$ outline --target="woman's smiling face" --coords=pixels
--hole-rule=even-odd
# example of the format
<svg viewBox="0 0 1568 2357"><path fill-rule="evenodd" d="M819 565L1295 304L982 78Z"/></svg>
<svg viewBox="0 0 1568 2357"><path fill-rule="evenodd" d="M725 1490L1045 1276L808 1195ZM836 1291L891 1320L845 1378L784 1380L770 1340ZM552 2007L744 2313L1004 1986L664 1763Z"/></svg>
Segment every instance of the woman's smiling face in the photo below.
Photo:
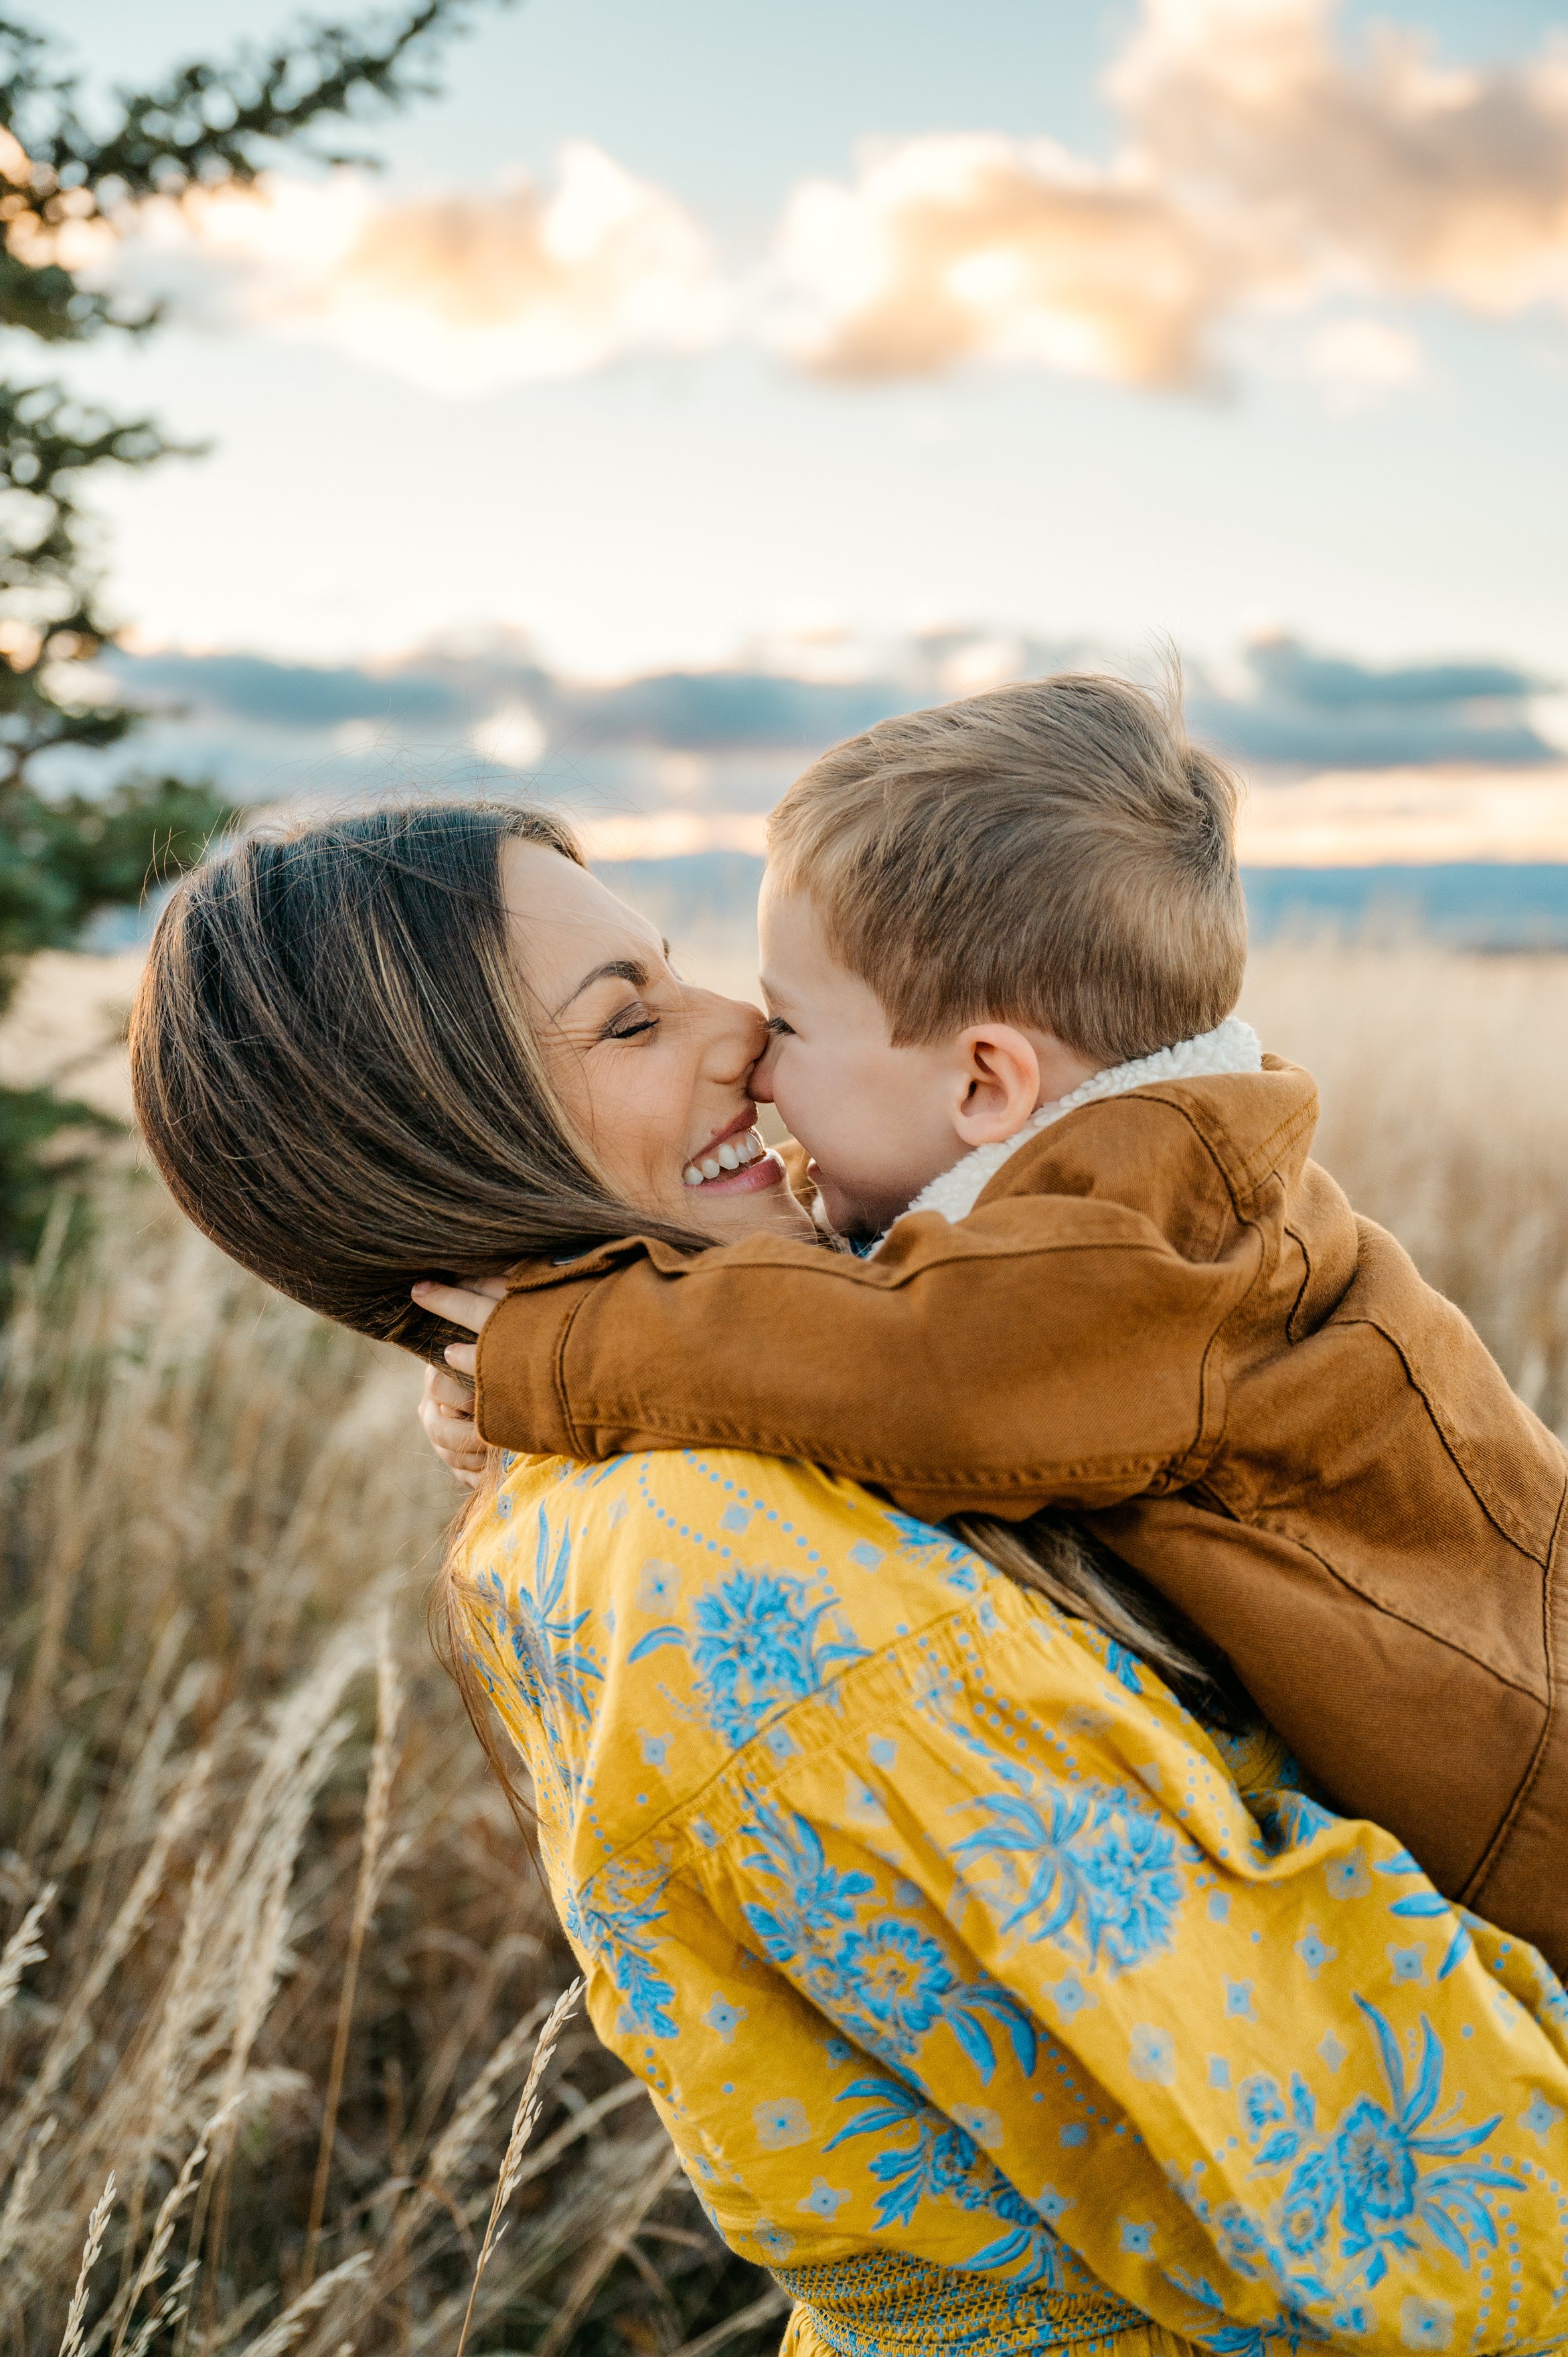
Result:
<svg viewBox="0 0 1568 2357"><path fill-rule="evenodd" d="M614 1189L627 1203L725 1241L768 1228L811 1235L811 1222L784 1183L782 1168L756 1137L748 1078L767 1037L762 1015L753 1006L693 986L674 974L660 934L585 870L543 846L510 839L501 848L502 882L514 956L529 995L531 1016L553 1082L570 1119Z"/></svg>

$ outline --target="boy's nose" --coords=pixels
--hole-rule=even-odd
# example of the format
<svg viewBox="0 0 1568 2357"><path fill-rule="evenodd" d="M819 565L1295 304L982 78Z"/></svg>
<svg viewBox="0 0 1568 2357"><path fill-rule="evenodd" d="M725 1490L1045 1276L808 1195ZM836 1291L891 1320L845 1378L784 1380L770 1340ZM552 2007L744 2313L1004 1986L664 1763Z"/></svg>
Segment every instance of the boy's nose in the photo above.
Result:
<svg viewBox="0 0 1568 2357"><path fill-rule="evenodd" d="M756 1103L774 1103L774 1093L771 1084L771 1068L776 1039L774 1035L768 1034L753 1067L747 1083L748 1092Z"/></svg>

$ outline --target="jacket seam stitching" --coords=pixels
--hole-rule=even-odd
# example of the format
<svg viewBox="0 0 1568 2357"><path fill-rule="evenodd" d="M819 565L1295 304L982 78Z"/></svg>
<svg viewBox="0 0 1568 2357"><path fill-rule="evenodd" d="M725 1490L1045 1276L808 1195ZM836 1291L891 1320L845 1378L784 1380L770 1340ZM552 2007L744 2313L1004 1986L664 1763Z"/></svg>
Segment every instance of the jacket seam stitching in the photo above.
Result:
<svg viewBox="0 0 1568 2357"><path fill-rule="evenodd" d="M1284 1322L1284 1333L1288 1343L1295 1347L1305 1338L1297 1334L1294 1329L1312 1280L1314 1272L1313 1259L1305 1233L1287 1218L1282 1221L1282 1232L1291 1238L1302 1254L1303 1275Z"/></svg>
<svg viewBox="0 0 1568 2357"><path fill-rule="evenodd" d="M1197 1268L1213 1267L1214 1263L1189 1263L1160 1235L1150 1238L1105 1237L1074 1238L996 1246L980 1255L957 1250L940 1252L922 1260L918 1268L897 1271L882 1291L900 1290L929 1270L972 1262L983 1256L987 1265L1072 1253L1136 1252ZM844 1283L860 1283L863 1263L843 1254L823 1250L809 1262L759 1260L746 1265L746 1274L775 1275L780 1272ZM554 1283L590 1286L614 1272L610 1265L590 1270L553 1272ZM697 1254L680 1272L687 1279L702 1276L705 1255ZM538 1286L521 1287L507 1298L520 1297L523 1292L551 1290L550 1280ZM645 1245L639 1245L640 1254L663 1275ZM1146 1218L1124 1206L1114 1206L1133 1218ZM721 1277L736 1274L731 1266L720 1272Z"/></svg>
<svg viewBox="0 0 1568 2357"><path fill-rule="evenodd" d="M1242 1230L1252 1238L1256 1250L1255 1265L1246 1287L1218 1323L1206 1346L1199 1366L1199 1410L1198 1435L1201 1438L1211 1375L1211 1361L1224 1350L1227 1330L1240 1317L1262 1280L1267 1253L1260 1222L1243 1219ZM1208 1449L1199 1456L1199 1440L1196 1438L1191 1451L1169 1469L1182 1486L1188 1487L1203 1480L1224 1448L1229 1424L1230 1399L1223 1366L1211 1378L1221 1388L1222 1406L1217 1431Z"/></svg>
<svg viewBox="0 0 1568 2357"><path fill-rule="evenodd" d="M1079 1240L1070 1239L1007 1245L989 1251L983 1256L988 1265L1042 1258L1068 1253L1133 1252L1181 1261L1162 1236L1154 1239L1109 1237ZM922 1260L918 1268L897 1271L884 1290L902 1290L929 1270L972 1263L979 1256L952 1248ZM840 1254L823 1253L822 1267L802 1264L800 1273L825 1276L839 1283L863 1283L859 1273L865 1264ZM757 1265L761 1269L776 1268L778 1265L764 1262ZM693 1275L702 1274L701 1262L693 1266Z"/></svg>
<svg viewBox="0 0 1568 2357"><path fill-rule="evenodd" d="M1482 1895L1540 1776L1559 1714L1560 1700L1552 1638L1552 1628L1565 1516L1568 1512L1568 1491L1566 1487L1559 1507L1543 1584L1542 1634L1548 1684L1547 1705L1540 1738L1510 1803L1483 1857L1461 1894L1461 1903L1468 1904L1472 1894Z"/></svg>
<svg viewBox="0 0 1568 2357"><path fill-rule="evenodd" d="M1479 1657L1462 1644L1365 1591L1326 1555L1294 1530L1273 1526L1262 1514L1239 1518L1243 1528L1251 1525L1283 1539L1318 1564L1338 1586L1376 1613L1415 1632L1540 1707L1550 1709L1550 1699L1543 1705L1541 1696L1514 1676Z"/></svg>
<svg viewBox="0 0 1568 2357"><path fill-rule="evenodd" d="M1317 1113L1316 1093L1312 1103L1283 1117L1247 1157L1243 1168L1250 1174L1243 1199L1251 1204L1265 1180L1277 1172L1278 1150L1315 1125ZM1238 1218L1242 1217L1242 1198L1204 1126L1198 1121L1192 1108L1179 1100L1156 1094L1156 1090L1179 1085L1168 1082L1150 1084L1144 1091L1128 1092L1123 1099L1106 1102L1131 1102L1142 1093L1149 1101L1164 1103L1186 1123L1213 1165L1233 1203ZM1078 1110L1087 1112L1094 1109L1087 1106Z"/></svg>
<svg viewBox="0 0 1568 2357"><path fill-rule="evenodd" d="M565 1372L566 1351L576 1321L590 1297L586 1292L574 1304L563 1322L554 1354L553 1373L557 1398L564 1430L573 1446L570 1454L583 1456L583 1435L572 1408Z"/></svg>
<svg viewBox="0 0 1568 2357"><path fill-rule="evenodd" d="M1545 1569L1549 1563L1558 1524L1554 1517L1552 1540L1549 1540L1544 1555L1509 1524L1512 1515L1505 1507L1495 1506L1470 1474L1435 1409L1427 1386L1416 1372L1404 1347L1383 1321L1360 1311L1325 1321L1342 1327L1359 1325L1379 1334L1399 1361L1409 1386L1420 1401L1430 1426L1464 1485L1494 1529L1526 1559ZM1559 1517L1561 1513L1563 1491L1560 1489Z"/></svg>
<svg viewBox="0 0 1568 2357"><path fill-rule="evenodd" d="M1094 1458L1001 1469L990 1473L971 1464L950 1473L927 1463L915 1467L866 1458L853 1460L835 1450L833 1469L848 1479L897 1484L905 1490L945 1496L959 1491L983 1497L1004 1488L1031 1491L1043 1480L1060 1480L1121 1479L1145 1473L1152 1479L1184 1466L1197 1446L1196 1442L1186 1452L1173 1458ZM661 1448L689 1449L730 1446L772 1458L799 1456L798 1444L784 1436L760 1433L753 1424L736 1429L713 1420L701 1440L693 1440L689 1427L667 1430L644 1416L634 1404L618 1410L615 1422L638 1422L639 1431L655 1436L655 1453ZM574 1437L582 1445L602 1437L603 1427L596 1423L573 1427ZM585 1444L580 1451L588 1461L604 1461Z"/></svg>
<svg viewBox="0 0 1568 2357"><path fill-rule="evenodd" d="M636 1402L617 1401L612 1411L596 1398L593 1422L579 1424L568 1405L565 1359L573 1326L591 1297L586 1290L564 1318L556 1354L556 1385L566 1429L581 1446L588 1434L598 1435L607 1426L636 1422L640 1429L683 1447L732 1443L768 1454L798 1453L782 1434L763 1439L755 1425L737 1426L712 1418L700 1442L693 1442L689 1424L671 1431ZM1259 1244L1259 1259L1239 1299L1228 1307L1206 1340L1198 1363L1197 1434L1185 1449L1164 1456L1080 1459L1066 1469L1051 1459L1048 1470L1056 1480L1097 1473L1115 1479L1146 1469L1150 1476L1193 1464L1195 1479L1223 1443L1224 1423L1212 1448L1199 1459L1195 1457L1203 1423L1203 1397L1215 1343L1256 1287L1262 1266L1261 1236L1256 1221L1242 1222ZM895 1480L942 1494L991 1494L998 1485L978 1478L970 1467L966 1478L934 1479L926 1461L917 1467L856 1458L853 1468L855 1476L875 1480ZM1015 1247L988 1256L988 1265L1069 1252L1135 1251L1165 1259L1167 1249L1160 1242L1113 1239L1083 1243L1074 1240ZM932 1267L949 1267L969 1257L957 1252L922 1262L920 1268L898 1274L888 1291L901 1288ZM824 1255L824 1268L801 1267L801 1274L825 1275L843 1282L859 1281L837 1255ZM1043 1465L1012 1472L1004 1486L1019 1490L1038 1480L1048 1469ZM1216 1266L1181 1262L1183 1266ZM851 1471L846 1459L837 1469Z"/></svg>

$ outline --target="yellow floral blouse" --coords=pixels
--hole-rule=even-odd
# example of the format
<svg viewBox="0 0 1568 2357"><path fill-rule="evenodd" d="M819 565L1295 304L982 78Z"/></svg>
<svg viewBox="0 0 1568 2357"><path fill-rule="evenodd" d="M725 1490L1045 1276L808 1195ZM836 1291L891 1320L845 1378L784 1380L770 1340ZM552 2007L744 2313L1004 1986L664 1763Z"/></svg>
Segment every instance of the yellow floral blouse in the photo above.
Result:
<svg viewBox="0 0 1568 2357"><path fill-rule="evenodd" d="M733 2248L768 2266L795 2298L789 2357L950 2351L995 2357L1066 2346L1130 2357L1196 2345L1226 2357L1262 2357L1324 2341L1348 2350L1537 2351L1568 2341L1568 1999L1537 1955L1444 1902L1391 1837L1292 1791L1277 1745L1217 1742L1138 1662L933 1531L814 1468L736 1454L662 1453L587 1467L514 1457L461 1543L467 1648L533 1779L543 1860L603 2039L648 2085L704 2205Z"/></svg>

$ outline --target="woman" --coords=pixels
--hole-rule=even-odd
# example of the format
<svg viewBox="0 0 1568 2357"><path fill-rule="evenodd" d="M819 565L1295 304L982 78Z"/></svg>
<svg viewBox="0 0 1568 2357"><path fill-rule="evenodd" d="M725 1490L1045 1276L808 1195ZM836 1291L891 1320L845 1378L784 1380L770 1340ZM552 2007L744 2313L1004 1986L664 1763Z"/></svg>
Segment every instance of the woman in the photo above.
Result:
<svg viewBox="0 0 1568 2357"><path fill-rule="evenodd" d="M1145 1659L949 1539L809 1466L670 1451L585 1469L557 1459L510 1460L480 1493L445 1577L452 1662L494 1747L489 1706L531 1770L542 1855L603 2037L647 2083L708 2211L734 2247L771 2266L798 2298L789 2352L1026 2351L1069 2343L1134 2357L1194 2342L1230 2353L1321 2339L1365 2349L1541 2350L1568 2335L1568 2001L1537 1957L1447 1906L1389 1836L1293 1792L1276 1744L1208 1733L1146 1663L1176 1659L1123 1590L1109 1600ZM746 1079L763 1036L756 1012L682 984L652 931L587 876L565 831L542 817L446 807L251 841L184 883L160 925L133 1030L137 1101L150 1144L187 1211L236 1258L328 1314L434 1355L449 1329L408 1300L414 1278L465 1279L639 1231L688 1248L802 1216L753 1136ZM686 1180L724 1143L734 1156L702 1187Z"/></svg>

